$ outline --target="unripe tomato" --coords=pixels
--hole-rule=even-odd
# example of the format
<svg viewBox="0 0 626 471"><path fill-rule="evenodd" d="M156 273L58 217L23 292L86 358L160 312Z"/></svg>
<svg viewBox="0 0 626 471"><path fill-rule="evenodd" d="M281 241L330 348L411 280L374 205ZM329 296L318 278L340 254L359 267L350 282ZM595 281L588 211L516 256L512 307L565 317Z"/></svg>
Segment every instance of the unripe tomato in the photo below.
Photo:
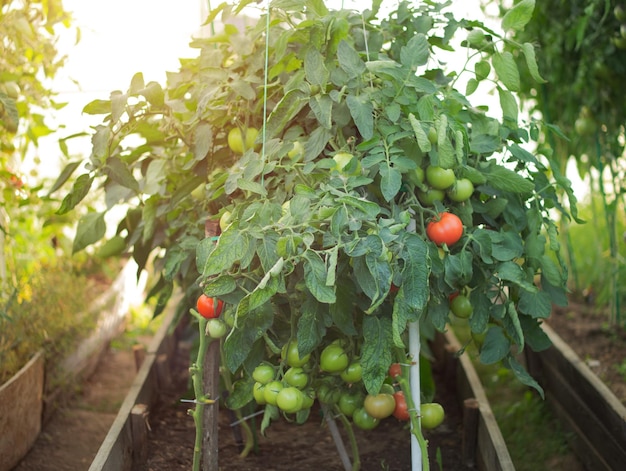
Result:
<svg viewBox="0 0 626 471"><path fill-rule="evenodd" d="M373 417L379 419L383 419L393 414L395 407L395 400L393 395L385 393L380 393L375 395L368 394L365 398L363 406L367 413Z"/></svg>
<svg viewBox="0 0 626 471"><path fill-rule="evenodd" d="M452 186L455 183L456 179L453 169L445 169L441 167L429 165L426 169L426 179L429 185L436 189L445 190Z"/></svg>
<svg viewBox="0 0 626 471"><path fill-rule="evenodd" d="M424 171L421 167L417 167L417 168L409 170L407 174L408 181L414 185L417 186L421 185L424 181L425 176Z"/></svg>
<svg viewBox="0 0 626 471"><path fill-rule="evenodd" d="M245 130L245 141L240 127L233 127L229 132L227 138L230 149L234 152L239 154L243 154L247 149L253 148L256 138L258 134L258 130L254 127L250 127Z"/></svg>
<svg viewBox="0 0 626 471"><path fill-rule="evenodd" d="M217 299L217 305L214 304L214 298L208 296L204 294L201 294L196 303L197 310L204 318L208 319L215 318L219 317L223 307L223 301Z"/></svg>
<svg viewBox="0 0 626 471"><path fill-rule="evenodd" d="M208 320L205 331L207 335L211 338L216 339L221 338L225 336L228 330L228 326L222 319L216 318L212 318Z"/></svg>
<svg viewBox="0 0 626 471"><path fill-rule="evenodd" d="M222 232L224 232L227 228L231 221L232 215L230 211L226 210L222 213L222 214L219 221L219 226Z"/></svg>
<svg viewBox="0 0 626 471"><path fill-rule="evenodd" d="M437 403L423 403L420 408L420 415L421 421L420 421L422 428L429 429L435 428L440 425L443 421L445 416L443 407Z"/></svg>
<svg viewBox="0 0 626 471"><path fill-rule="evenodd" d="M320 366L321 370L330 373L338 373L346 369L349 363L349 359L343 348L337 344L330 344L322 350L320 357Z"/></svg>
<svg viewBox="0 0 626 471"><path fill-rule="evenodd" d="M417 195L418 198L421 203L426 206L433 206L435 203L435 201L443 201L446 193L442 190L431 188L426 191L418 190Z"/></svg>
<svg viewBox="0 0 626 471"><path fill-rule="evenodd" d="M474 192L474 185L469 179L465 178L457 179L453 186L447 190L448 197L455 202L462 202L468 200Z"/></svg>
<svg viewBox="0 0 626 471"><path fill-rule="evenodd" d="M358 160L354 158L353 154L346 152L339 152L332 157L336 164L333 169L341 173L349 175L361 175L361 164Z"/></svg>
<svg viewBox="0 0 626 471"><path fill-rule="evenodd" d="M291 150L287 154L289 158L294 159L300 155L304 153L304 147L300 141L295 141Z"/></svg>
<svg viewBox="0 0 626 471"><path fill-rule="evenodd" d="M264 385L274 380L275 372L273 367L268 364L260 364L253 370L252 374L252 378L257 382Z"/></svg>
<svg viewBox="0 0 626 471"><path fill-rule="evenodd" d="M358 382L362 379L362 367L359 361L355 361L349 364L347 368L341 372L340 376L346 383L351 384Z"/></svg>
<svg viewBox="0 0 626 471"><path fill-rule="evenodd" d="M273 405L277 405L277 397L280 392L284 387L283 383L280 381L271 381L265 385L264 392L264 398L267 404Z"/></svg>
<svg viewBox="0 0 626 471"><path fill-rule="evenodd" d="M307 373L300 367L290 367L285 373L283 379L288 385L295 387L299 389L304 389L308 382L309 378Z"/></svg>
<svg viewBox="0 0 626 471"><path fill-rule="evenodd" d="M368 414L364 407L361 407L354 410L352 417L353 423L359 428L363 430L371 430L378 426L380 420Z"/></svg>
<svg viewBox="0 0 626 471"><path fill-rule="evenodd" d="M285 412L290 413L294 413L298 411L302 408L303 402L303 394L298 388L290 386L280 390L276 397L276 404L279 408Z"/></svg>
<svg viewBox="0 0 626 471"><path fill-rule="evenodd" d="M410 419L410 415L408 411L408 408L405 396L403 391L396 391L393 396L395 401L395 408L393 412L393 416L399 420L403 421L407 421Z"/></svg>
<svg viewBox="0 0 626 471"><path fill-rule="evenodd" d="M433 220L428 223L426 230L427 235L431 241L438 245L442 245L445 244L449 246L454 244L459 241L463 234L463 225L459 217L454 214L446 212L439 213L438 220Z"/></svg>
<svg viewBox="0 0 626 471"><path fill-rule="evenodd" d="M342 413L348 417L352 417L355 410L363 406L364 396L360 393L352 393L344 392L340 397L337 405Z"/></svg>
<svg viewBox="0 0 626 471"><path fill-rule="evenodd" d="M293 340L284 345L281 352L283 360L285 361L288 366L295 367L302 367L308 362L310 358L310 354L300 357L298 348L297 341Z"/></svg>
<svg viewBox="0 0 626 471"><path fill-rule="evenodd" d="M464 295L458 295L452 299L450 305L450 309L454 315L460 318L469 318L473 312L473 308L471 303L468 297Z"/></svg>
<svg viewBox="0 0 626 471"><path fill-rule="evenodd" d="M264 397L265 389L265 385L258 382L255 382L253 388L253 396L255 400L256 403L260 405L264 405L266 404L265 395Z"/></svg>

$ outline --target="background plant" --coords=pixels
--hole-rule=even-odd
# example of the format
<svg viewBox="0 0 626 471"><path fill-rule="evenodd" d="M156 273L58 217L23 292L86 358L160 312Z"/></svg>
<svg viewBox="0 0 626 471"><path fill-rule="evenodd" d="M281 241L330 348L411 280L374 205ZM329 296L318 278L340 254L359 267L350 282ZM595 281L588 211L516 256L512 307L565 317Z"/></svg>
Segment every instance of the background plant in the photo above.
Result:
<svg viewBox="0 0 626 471"><path fill-rule="evenodd" d="M73 247L78 251L103 238L106 232L105 213L119 202L129 208L107 245L131 252L141 269L151 257L159 277L150 294L159 296L158 313L178 283L188 298L179 307L186 313L201 292L226 302L223 318L232 328L223 345L225 367L235 379L228 406L238 409L254 399L252 371L262 362L271 364L280 385L288 364L287 346L295 342L298 357L306 357L311 388L326 407L337 403L330 391L351 388L373 396L381 392L391 363L415 360L406 357L407 324L420 322L424 336L447 327L450 297L463 290L474 306L469 324L473 333L486 335L479 358L486 363L504 362L523 383L540 388L515 359L514 351L547 346L539 322L550 314L552 303L565 304L565 269L551 209L563 210L558 195L564 191L574 201L571 189L545 147L534 155L524 148L539 136L540 122L520 123L516 97L520 78L514 54L524 57L534 79L542 81L531 44L514 42L477 21L456 20L447 10L451 2L400 3L397 9L378 19L379 2L361 14L349 11L330 12L322 2L274 2L250 28L242 27L241 10L246 4L217 6L206 22L223 21L223 33L191 42L199 55L181 61L180 71L169 73L166 87L135 74L128 90L86 105L85 112L104 115L103 123L94 130L92 154L87 162L72 162L57 184L82 168L58 213L67 214L94 188L104 190L108 208L82 216ZM325 349L333 345L362 367L362 378L349 386L335 374L319 373ZM438 246L426 236L426 226L442 212L454 213L465 229L460 241ZM535 2L523 0L503 18L504 32L522 29L530 18ZM456 47L460 36L469 59L461 71L450 71L443 58ZM470 95L483 85L496 91L501 110L470 102ZM452 170L453 180L446 186L430 177L432 166ZM263 428L279 416L279 408L272 404L266 406ZM205 225L220 220L220 238L205 237ZM463 199L446 187L462 180L469 190ZM244 136L254 128L256 140L229 138L234 129ZM456 88L460 74L469 77L464 94ZM301 408L297 420L305 420L308 408Z"/></svg>
<svg viewBox="0 0 626 471"><path fill-rule="evenodd" d="M537 85L528 80L521 80L520 96L534 112L540 114L546 121L557 125L562 134L553 128L540 139L554 149L554 159L562 170L570 159L574 159L581 176L589 180L591 193L602 195L603 210L597 213L605 218L605 232L608 237L603 246L610 255L604 258L610 278L608 282L612 293L609 301L612 322L621 323L620 314L624 291L619 279L624 267L619 247L624 242L618 221L624 212L624 161L626 110L623 99L622 84L626 76L626 17L623 3L615 0L607 1L600 0L563 2L549 1L538 2L532 19L524 30L516 32L513 38L518 41L536 41L538 48L538 63L547 82ZM569 241L569 248L572 271L572 287L579 291L589 287L581 280L586 277L581 267L589 257L588 252L579 258L574 242ZM593 281L595 291L603 289L602 280ZM567 225L563 223L563 232L567 235ZM521 66L522 73L529 70Z"/></svg>

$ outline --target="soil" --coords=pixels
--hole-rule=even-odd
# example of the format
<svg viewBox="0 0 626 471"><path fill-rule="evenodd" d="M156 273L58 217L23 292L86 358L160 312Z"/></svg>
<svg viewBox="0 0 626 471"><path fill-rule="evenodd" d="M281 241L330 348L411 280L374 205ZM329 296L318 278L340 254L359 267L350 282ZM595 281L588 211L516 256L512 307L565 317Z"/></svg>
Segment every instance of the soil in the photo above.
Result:
<svg viewBox="0 0 626 471"><path fill-rule="evenodd" d="M87 470L111 424L136 372L133 354L130 348L126 350L108 349L93 376L82 387L80 393L56 413L43 430L33 449L14 471L72 471ZM234 417L224 408L220 408L220 470L237 471L260 470L274 471L309 470L339 471L343 469L334 443L319 410L315 408L306 424L294 425L283 419L273 422L264 436L258 436L257 450L244 459L239 457L240 449L237 438L237 427L230 427ZM566 308L556 308L548 323L606 383L622 401L626 400L626 380L616 365L626 357L626 332L606 327L607 317L586 304L573 302ZM180 398L190 397L186 358L179 358L171 387L163 391L159 401L149 415L149 461L135 471L191 470L195 432L192 419L187 414L188 404L181 403ZM392 418L384 420L377 429L367 432L356 430L363 471L385 470L398 471L411 469L409 431L403 424ZM444 405L447 419L442 426L428 433L430 461L433 469L438 469L436 454L441 454L442 469L449 471L466 469L461 456L461 414L454 395L446 387L438 387L436 400ZM256 429L260 421L256 418Z"/></svg>
<svg viewBox="0 0 626 471"><path fill-rule="evenodd" d="M231 425L236 419L229 410L220 407L219 436L219 471L230 471L344 471L335 444L319 408L314 406L308 421L301 425L293 424L282 418L272 423L263 437L259 432L260 420L250 421L251 427L257 431L257 449L244 458L240 457L239 430ZM187 407L179 402L188 390L188 377L185 370L181 370L170 388L162 394L161 399L151 415L151 432L148 452L149 460L137 471L188 470L192 468L195 429L192 420L186 413ZM354 428L363 471L381 470L398 471L411 469L410 433L406 424L393 418L382 420L378 427L371 431L364 431ZM452 388L438 387L435 400L445 406L446 416L444 423L436 429L427 432L425 436L429 443L430 463L436 463L436 455L440 452L443 469L451 471L468 469L463 463L461 454L462 444L461 429L462 415ZM440 373L434 370L436 381L440 386L442 379ZM350 448L345 432L342 437L346 448ZM343 426L337 421L338 426L341 431Z"/></svg>

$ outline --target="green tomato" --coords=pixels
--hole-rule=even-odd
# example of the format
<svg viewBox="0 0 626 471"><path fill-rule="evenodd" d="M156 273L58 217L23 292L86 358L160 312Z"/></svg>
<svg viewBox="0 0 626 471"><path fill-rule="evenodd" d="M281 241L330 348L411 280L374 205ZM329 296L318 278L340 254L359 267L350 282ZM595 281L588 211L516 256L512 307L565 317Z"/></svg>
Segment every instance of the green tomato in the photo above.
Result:
<svg viewBox="0 0 626 471"><path fill-rule="evenodd" d="M420 421L422 428L428 429L432 429L437 427L443 422L445 414L443 408L440 404L436 403L423 403L420 408Z"/></svg>
<svg viewBox="0 0 626 471"><path fill-rule="evenodd" d="M436 189L441 190L445 190L451 187L455 183L456 179L453 169L445 169L440 167L429 165L426 170L426 179L429 185Z"/></svg>
<svg viewBox="0 0 626 471"><path fill-rule="evenodd" d="M344 349L339 344L330 344L322 350L320 357L320 370L330 373L340 373L348 367L349 359Z"/></svg>
<svg viewBox="0 0 626 471"><path fill-rule="evenodd" d="M358 382L362 379L362 367L359 361L355 361L349 364L347 368L341 372L340 376L346 383L351 384Z"/></svg>
<svg viewBox="0 0 626 471"><path fill-rule="evenodd" d="M380 420L368 414L364 407L361 407L354 410L352 417L353 423L359 428L363 430L371 430L377 427L380 422Z"/></svg>
<svg viewBox="0 0 626 471"><path fill-rule="evenodd" d="M384 393L374 395L368 394L365 398L363 407L369 415L378 419L383 419L392 415L395 409L396 404L393 395Z"/></svg>
<svg viewBox="0 0 626 471"><path fill-rule="evenodd" d="M438 134L436 129L434 128L436 127L430 127L428 133L427 137L431 144L437 144L438 140Z"/></svg>
<svg viewBox="0 0 626 471"><path fill-rule="evenodd" d="M442 190L431 188L426 191L418 190L417 195L418 198L421 203L426 206L434 206L435 201L443 201L446 193Z"/></svg>
<svg viewBox="0 0 626 471"><path fill-rule="evenodd" d="M345 152L338 152L333 158L335 165L332 170L334 170L344 174L351 175L361 175L361 164L351 153Z"/></svg>
<svg viewBox="0 0 626 471"><path fill-rule="evenodd" d="M264 397L265 391L265 385L258 382L255 382L253 388L253 396L256 403L260 405L264 405L266 404L265 395Z"/></svg>
<svg viewBox="0 0 626 471"><path fill-rule="evenodd" d="M283 383L280 381L271 381L265 385L264 394L264 398L267 404L273 405L277 405L277 397L280 392L284 387Z"/></svg>
<svg viewBox="0 0 626 471"><path fill-rule="evenodd" d="M302 409L308 409L312 407L314 403L315 399L315 393L313 389L310 388L304 391L303 392L303 400Z"/></svg>
<svg viewBox="0 0 626 471"><path fill-rule="evenodd" d="M299 389L304 389L308 382L309 378L307 373L300 367L290 367L285 373L283 379L288 385L295 387Z"/></svg>
<svg viewBox="0 0 626 471"><path fill-rule="evenodd" d="M447 190L448 197L455 202L462 202L468 200L474 192L474 185L469 179L465 178L457 179L452 187Z"/></svg>
<svg viewBox="0 0 626 471"><path fill-rule="evenodd" d="M450 305L450 309L455 316L466 319L470 317L473 312L473 308L471 303L468 297L464 295L458 295L452 299Z"/></svg>
<svg viewBox="0 0 626 471"><path fill-rule="evenodd" d="M322 404L326 404L331 405L337 403L340 398L341 394L341 390L326 383L323 383L317 387L316 395L318 399Z"/></svg>
<svg viewBox="0 0 626 471"><path fill-rule="evenodd" d="M304 147L300 141L295 141L291 150L287 154L289 158L294 159L304 153Z"/></svg>
<svg viewBox="0 0 626 471"><path fill-rule="evenodd" d="M221 319L217 318L212 318L207 321L206 329L205 330L209 337L215 339L220 338L227 334L228 328L226 322Z"/></svg>
<svg viewBox="0 0 626 471"><path fill-rule="evenodd" d="M265 385L274 380L275 372L274 368L267 364L261 364L254 368L252 373L252 377L255 381Z"/></svg>
<svg viewBox="0 0 626 471"><path fill-rule="evenodd" d="M279 408L285 412L290 413L294 413L298 411L302 408L303 404L303 393L297 388L291 386L281 389L276 397L276 404Z"/></svg>
<svg viewBox="0 0 626 471"><path fill-rule="evenodd" d="M310 358L310 353L300 358L297 341L293 340L284 345L281 352L283 360L285 361L288 366L295 367L302 367L308 362Z"/></svg>
<svg viewBox="0 0 626 471"><path fill-rule="evenodd" d="M363 406L364 398L362 394L358 392L352 393L345 392L341 395L337 404L339 409L342 413L348 417L352 417L355 410Z"/></svg>
<svg viewBox="0 0 626 471"><path fill-rule="evenodd" d="M224 232L227 228L231 222L232 217L232 213L230 211L226 210L222 213L222 214L219 220L219 226L222 232Z"/></svg>
<svg viewBox="0 0 626 471"><path fill-rule="evenodd" d="M256 139L259 131L254 127L250 127L245 130L245 140L241 130L238 126L230 130L227 137L229 148L234 152L238 154L243 154L248 149L253 148Z"/></svg>

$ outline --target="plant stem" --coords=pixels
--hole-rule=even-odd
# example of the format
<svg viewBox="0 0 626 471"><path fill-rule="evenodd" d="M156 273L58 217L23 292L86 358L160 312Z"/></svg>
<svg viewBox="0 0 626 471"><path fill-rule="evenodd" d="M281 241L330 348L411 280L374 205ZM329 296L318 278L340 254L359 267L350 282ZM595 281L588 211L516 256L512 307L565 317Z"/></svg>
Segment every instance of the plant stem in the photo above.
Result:
<svg viewBox="0 0 626 471"><path fill-rule="evenodd" d="M203 417L206 398L203 389L203 381L202 374L205 354L209 343L205 332L206 328L207 320L198 315L199 319L199 346L198 355L196 361L191 368L192 380L196 402L194 410L191 414L193 418L196 430L193 459L193 471L200 471L203 433Z"/></svg>
<svg viewBox="0 0 626 471"><path fill-rule="evenodd" d="M357 471L352 466L344 444L331 411L327 404L322 404L322 411L332 437L345 470L346 471Z"/></svg>

